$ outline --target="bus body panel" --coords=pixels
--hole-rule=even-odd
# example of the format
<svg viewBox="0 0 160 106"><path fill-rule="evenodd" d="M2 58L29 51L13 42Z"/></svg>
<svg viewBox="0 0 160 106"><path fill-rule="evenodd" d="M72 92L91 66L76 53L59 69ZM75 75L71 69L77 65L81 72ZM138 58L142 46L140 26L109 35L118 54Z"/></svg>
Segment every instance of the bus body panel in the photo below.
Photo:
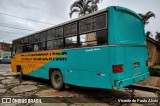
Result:
<svg viewBox="0 0 160 106"><path fill-rule="evenodd" d="M124 72L117 73L113 73L112 76L114 82L113 82L117 88L121 88L142 80L143 80L149 76L148 68L146 65L148 58L146 43L145 35L144 31L144 27L142 19L134 12L130 10L122 8L123 7L112 7L108 9L108 33L109 45L115 45L114 47L110 47L109 52L111 53L109 53L111 60L111 65L124 65ZM134 67L134 65L138 65L138 67ZM123 84L120 83L124 82L123 83Z"/></svg>
<svg viewBox="0 0 160 106"><path fill-rule="evenodd" d="M15 60L15 58L11 58L11 66L12 72L17 72L16 66L17 66L16 62L17 63Z"/></svg>
<svg viewBox="0 0 160 106"><path fill-rule="evenodd" d="M112 88L111 69L108 67L110 66L109 64L108 47L98 47L96 48L85 48L81 49L65 50L61 51L67 53L66 60L55 60L57 59L51 60L49 61L50 56L45 60L44 64L39 67L40 66L36 66L36 64L41 64L41 61L39 60L34 60L34 61L32 60L38 57L34 56L30 58L28 55L29 54L23 54L24 57L25 55L33 62L29 62L34 66L38 68L34 70L33 67L29 73L27 67L32 67L30 66L21 66L26 68L27 69L23 68L23 72L25 75L32 76L40 78L49 79L49 69L51 68L55 68L59 69L62 73L63 74L65 83L80 86L92 87L99 88ZM48 52L44 52L46 55L46 53L50 54L51 53L55 53L54 49L53 51ZM38 52L36 53L35 51L34 55L36 54L40 54ZM42 56L41 58L46 58Z"/></svg>

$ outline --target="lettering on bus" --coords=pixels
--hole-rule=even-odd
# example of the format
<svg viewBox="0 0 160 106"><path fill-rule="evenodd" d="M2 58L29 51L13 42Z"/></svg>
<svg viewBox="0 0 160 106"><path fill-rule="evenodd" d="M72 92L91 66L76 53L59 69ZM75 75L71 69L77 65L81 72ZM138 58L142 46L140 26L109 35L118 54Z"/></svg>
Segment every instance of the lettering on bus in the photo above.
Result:
<svg viewBox="0 0 160 106"><path fill-rule="evenodd" d="M67 61L67 52L53 52L51 53L41 53L27 54L22 54L21 56L21 60L24 60L33 61L31 60L36 61L55 61L53 60L60 61L58 60L63 61Z"/></svg>

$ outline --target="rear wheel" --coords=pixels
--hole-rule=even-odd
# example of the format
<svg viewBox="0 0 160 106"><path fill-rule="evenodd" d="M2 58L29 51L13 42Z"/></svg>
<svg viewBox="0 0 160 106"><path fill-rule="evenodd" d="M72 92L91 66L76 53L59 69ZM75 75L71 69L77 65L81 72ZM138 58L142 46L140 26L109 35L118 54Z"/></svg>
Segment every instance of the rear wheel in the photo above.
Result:
<svg viewBox="0 0 160 106"><path fill-rule="evenodd" d="M51 83L54 89L59 90L63 90L65 87L63 77L60 71L56 70L52 72L50 76L51 78Z"/></svg>

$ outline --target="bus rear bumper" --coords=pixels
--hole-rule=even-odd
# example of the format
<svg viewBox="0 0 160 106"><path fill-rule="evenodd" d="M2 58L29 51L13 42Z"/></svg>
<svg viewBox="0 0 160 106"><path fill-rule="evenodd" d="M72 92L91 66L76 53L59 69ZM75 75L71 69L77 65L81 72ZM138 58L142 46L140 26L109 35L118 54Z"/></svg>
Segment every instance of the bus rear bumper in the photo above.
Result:
<svg viewBox="0 0 160 106"><path fill-rule="evenodd" d="M151 75L149 74L151 73L147 72L142 74L129 78L128 78L121 80L116 80L114 83L116 88L119 89L120 89L133 84L134 83L138 82L147 78Z"/></svg>

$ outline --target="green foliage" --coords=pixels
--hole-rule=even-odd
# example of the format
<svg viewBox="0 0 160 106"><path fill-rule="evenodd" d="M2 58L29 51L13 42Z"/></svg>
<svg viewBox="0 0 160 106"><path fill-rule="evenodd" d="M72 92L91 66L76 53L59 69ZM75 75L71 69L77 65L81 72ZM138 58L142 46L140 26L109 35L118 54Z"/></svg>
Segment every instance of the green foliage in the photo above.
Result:
<svg viewBox="0 0 160 106"><path fill-rule="evenodd" d="M73 13L78 13L80 17L81 16L86 15L86 14L94 12L98 10L98 6L97 5L99 2L99 0L79 0L75 1L71 6L70 9L70 13L69 14L71 18Z"/></svg>
<svg viewBox="0 0 160 106"><path fill-rule="evenodd" d="M142 18L144 22L145 26L146 25L149 23L149 19L152 17L155 17L155 14L153 12L149 11L145 14L143 14L139 13L139 14Z"/></svg>
<svg viewBox="0 0 160 106"><path fill-rule="evenodd" d="M151 76L155 76L160 77L160 66L150 66L149 68L150 74Z"/></svg>
<svg viewBox="0 0 160 106"><path fill-rule="evenodd" d="M149 31L147 31L146 34L146 35L148 38L150 34L151 36L151 32Z"/></svg>
<svg viewBox="0 0 160 106"><path fill-rule="evenodd" d="M158 42L160 42L160 33L158 32L156 32L156 36L155 37Z"/></svg>

